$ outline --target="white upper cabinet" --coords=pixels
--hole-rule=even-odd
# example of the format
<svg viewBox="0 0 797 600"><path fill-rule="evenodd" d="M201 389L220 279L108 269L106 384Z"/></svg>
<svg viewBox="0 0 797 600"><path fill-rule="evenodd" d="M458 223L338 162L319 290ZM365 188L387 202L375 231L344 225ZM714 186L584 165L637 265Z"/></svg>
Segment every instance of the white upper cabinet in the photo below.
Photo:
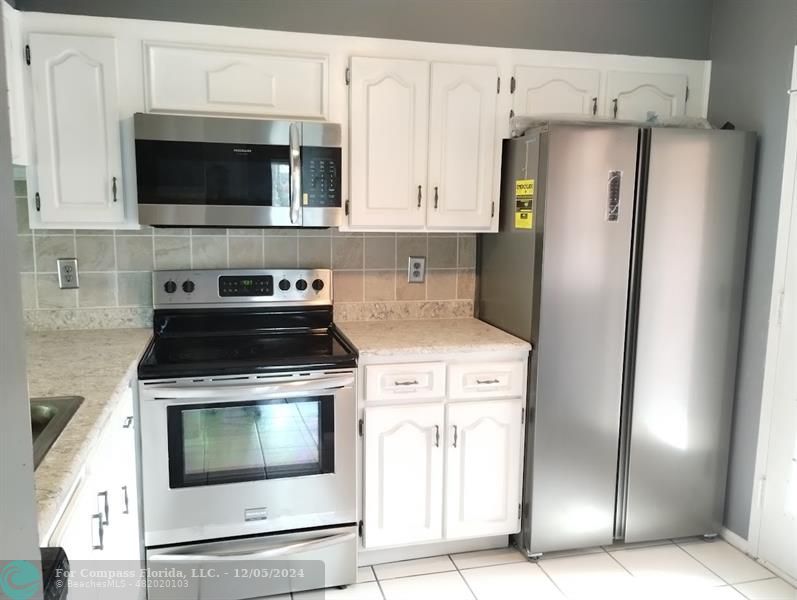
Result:
<svg viewBox="0 0 797 600"><path fill-rule="evenodd" d="M23 73L24 65L19 14L6 2L2 2L2 14L5 51L6 79L8 94L10 137L12 153L12 162L16 165L29 165L27 126L25 112Z"/></svg>
<svg viewBox="0 0 797 600"><path fill-rule="evenodd" d="M176 45L151 42L145 44L147 110L154 112L170 112L320 119L326 118L328 111L328 58L323 55L283 55L248 49L234 49L200 46Z"/></svg>
<svg viewBox="0 0 797 600"><path fill-rule="evenodd" d="M496 123L498 70L491 66L433 63L431 69L431 84L427 221L428 229L458 230L469 229L480 230L489 229L493 217L494 203L497 199L500 145L496 137Z"/></svg>
<svg viewBox="0 0 797 600"><path fill-rule="evenodd" d="M442 403L365 408L364 453L365 458L364 511L364 546L370 548L390 546L442 539L443 477L443 446L442 441L444 412Z"/></svg>
<svg viewBox="0 0 797 600"><path fill-rule="evenodd" d="M357 229L477 231L489 231L494 221L493 203L498 201L498 189L500 142L496 134L498 72L496 67L408 60L364 58L351 58L350 87L350 226Z"/></svg>
<svg viewBox="0 0 797 600"><path fill-rule="evenodd" d="M516 115L523 116L552 115L571 115L594 116L598 111L599 94L601 74L599 70L575 68L559 68L535 66L519 66L515 68L513 99L513 110Z"/></svg>
<svg viewBox="0 0 797 600"><path fill-rule="evenodd" d="M449 404L447 408L446 433L446 512L445 539L465 538L513 533L519 530L519 510L523 436L522 413L522 399L510 400L492 400Z"/></svg>
<svg viewBox="0 0 797 600"><path fill-rule="evenodd" d="M428 193L426 188L427 160L429 81L429 64L423 61L405 60L388 60L356 57L351 59L350 88L350 223L354 227L423 228L426 220L425 205Z"/></svg>
<svg viewBox="0 0 797 600"><path fill-rule="evenodd" d="M31 193L39 198L32 210L41 212L37 221L43 227L101 226L122 223L124 218L119 116L117 98L116 44L114 39L109 38L35 33L29 36L36 150L36 184Z"/></svg>
<svg viewBox="0 0 797 600"><path fill-rule="evenodd" d="M688 79L686 75L612 71L607 74L606 105L607 116L621 120L647 121L654 117L662 119L686 115L686 107Z"/></svg>

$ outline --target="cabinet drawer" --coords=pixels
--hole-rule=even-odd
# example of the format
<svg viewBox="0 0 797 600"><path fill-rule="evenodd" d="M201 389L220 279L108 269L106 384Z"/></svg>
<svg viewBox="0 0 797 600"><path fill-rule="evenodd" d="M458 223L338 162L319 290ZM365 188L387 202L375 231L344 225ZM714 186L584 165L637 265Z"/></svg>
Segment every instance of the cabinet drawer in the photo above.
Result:
<svg viewBox="0 0 797 600"><path fill-rule="evenodd" d="M366 400L392 400L424 398L428 399L441 398L445 396L445 380L446 372L445 363L417 363L390 365L374 365L366 367Z"/></svg>
<svg viewBox="0 0 797 600"><path fill-rule="evenodd" d="M510 362L482 363L466 363L450 365L448 375L450 384L449 397L453 399L468 399L498 397L518 397L522 395L525 384L525 363L521 361L512 361Z"/></svg>

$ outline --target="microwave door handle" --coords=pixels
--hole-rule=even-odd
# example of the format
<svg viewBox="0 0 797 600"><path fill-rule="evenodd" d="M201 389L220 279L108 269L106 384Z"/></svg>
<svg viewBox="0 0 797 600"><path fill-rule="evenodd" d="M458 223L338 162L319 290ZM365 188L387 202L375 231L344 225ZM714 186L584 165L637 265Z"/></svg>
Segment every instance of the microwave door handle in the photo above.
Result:
<svg viewBox="0 0 797 600"><path fill-rule="evenodd" d="M296 553L314 551L353 540L357 536L353 531L322 538L299 542L251 553L237 554L162 554L150 555L146 560L159 563L172 562L195 562L229 560L269 559Z"/></svg>
<svg viewBox="0 0 797 600"><path fill-rule="evenodd" d="M301 139L300 126L297 122L290 123L289 133L290 145L289 149L290 173L290 220L291 224L298 224L300 215L300 206L302 189L301 174Z"/></svg>
<svg viewBox="0 0 797 600"><path fill-rule="evenodd" d="M316 391L331 391L353 385L354 381L354 376L337 377L316 381L303 381L276 383L261 385L240 385L204 386L188 386L172 387L167 385L161 386L155 385L146 387L147 391L155 392L156 399L206 398L217 399L222 399L244 395L254 395Z"/></svg>

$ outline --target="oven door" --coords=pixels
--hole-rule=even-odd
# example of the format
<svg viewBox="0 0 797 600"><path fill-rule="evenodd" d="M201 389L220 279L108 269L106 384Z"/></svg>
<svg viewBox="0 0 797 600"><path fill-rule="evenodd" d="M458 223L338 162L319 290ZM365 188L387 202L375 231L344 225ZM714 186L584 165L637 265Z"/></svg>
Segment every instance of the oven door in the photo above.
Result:
<svg viewBox="0 0 797 600"><path fill-rule="evenodd" d="M269 532L345 524L355 522L355 415L354 372L332 372L139 382L142 486L146 546L180 543Z"/></svg>

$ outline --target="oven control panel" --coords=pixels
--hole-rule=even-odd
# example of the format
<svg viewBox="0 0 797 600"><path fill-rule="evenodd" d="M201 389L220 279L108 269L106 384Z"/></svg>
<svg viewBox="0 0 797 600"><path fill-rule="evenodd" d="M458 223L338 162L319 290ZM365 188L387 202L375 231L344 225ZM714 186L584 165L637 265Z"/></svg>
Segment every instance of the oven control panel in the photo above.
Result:
<svg viewBox="0 0 797 600"><path fill-rule="evenodd" d="M218 278L218 292L220 297L234 296L238 297L265 296L272 296L274 292L273 285L274 277L270 275L260 276L240 276L242 275L228 276L223 275Z"/></svg>
<svg viewBox="0 0 797 600"><path fill-rule="evenodd" d="M256 306L281 304L292 305L328 305L332 303L332 271L327 269L284 269L278 270L256 269L252 270L230 269L226 270L186 270L154 271L153 276L153 303L155 308L173 307L224 306Z"/></svg>

